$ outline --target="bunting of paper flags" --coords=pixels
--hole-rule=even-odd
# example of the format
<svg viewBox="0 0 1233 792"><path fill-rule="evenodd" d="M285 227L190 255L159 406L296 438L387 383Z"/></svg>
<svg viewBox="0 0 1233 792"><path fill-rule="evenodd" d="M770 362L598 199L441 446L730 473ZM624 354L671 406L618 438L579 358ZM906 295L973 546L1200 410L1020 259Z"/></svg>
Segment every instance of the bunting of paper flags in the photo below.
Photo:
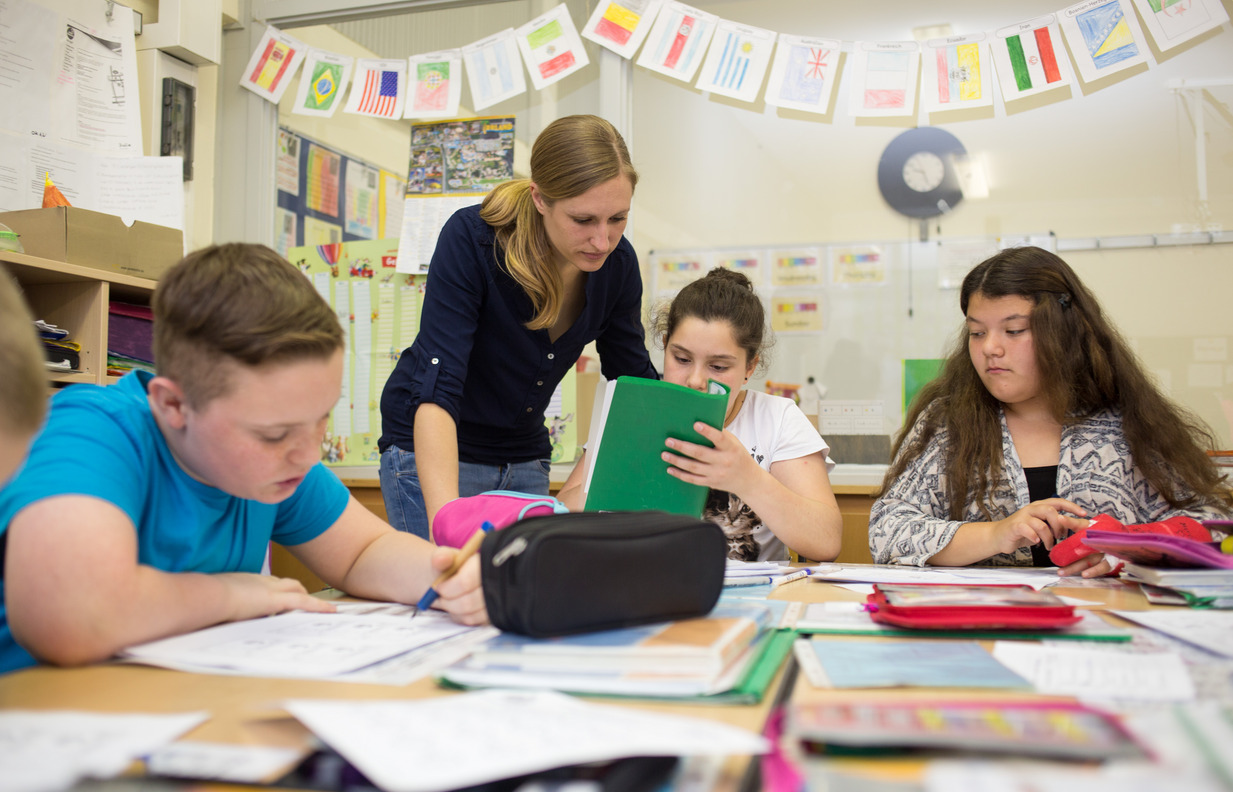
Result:
<svg viewBox="0 0 1233 792"><path fill-rule="evenodd" d="M840 41L779 34L764 99L767 104L787 109L824 114L828 111L842 45Z"/></svg>
<svg viewBox="0 0 1233 792"><path fill-rule="evenodd" d="M928 40L922 48L922 101L927 112L932 112L993 106L992 65L984 32L966 35Z"/></svg>
<svg viewBox="0 0 1233 792"><path fill-rule="evenodd" d="M1052 14L999 29L992 38L991 49L1003 98L1008 102L1070 85L1072 79L1069 61L1064 48L1055 15Z"/></svg>
<svg viewBox="0 0 1233 792"><path fill-rule="evenodd" d="M649 34L638 60L637 65L686 82L692 81L701 64L708 45L714 32L718 17L672 0L668 0L661 9Z"/></svg>
<svg viewBox="0 0 1233 792"><path fill-rule="evenodd" d="M355 78L343 112L388 119L402 119L406 91L406 61L401 59L359 59L356 64Z"/></svg>
<svg viewBox="0 0 1233 792"><path fill-rule="evenodd" d="M561 4L517 29L516 34L518 46L535 89L541 90L586 66L589 62L581 39L565 4Z"/></svg>
<svg viewBox="0 0 1233 792"><path fill-rule="evenodd" d="M440 119L457 117L460 102L462 82L462 59L461 50L454 49L444 51L412 56L408 59L408 70L409 92L405 107L405 117L419 119Z"/></svg>
<svg viewBox="0 0 1233 792"><path fill-rule="evenodd" d="M1061 27L1084 83L1090 82L1148 62L1148 50L1134 13L1127 0L1087 0L1066 8L1059 13Z"/></svg>
<svg viewBox="0 0 1233 792"><path fill-rule="evenodd" d="M885 117L912 116L915 112L915 98L919 60L919 50L917 42L856 42L853 49L850 78L849 113L856 117Z"/></svg>
<svg viewBox="0 0 1233 792"><path fill-rule="evenodd" d="M471 90L473 109L478 111L504 100L520 95L527 90L514 29L508 28L498 33L463 47L462 54L466 72Z"/></svg>
<svg viewBox="0 0 1233 792"><path fill-rule="evenodd" d="M726 96L745 102L754 102L761 89L775 44L776 34L772 31L761 28L740 25L724 20L719 20L696 86L701 90Z"/></svg>
<svg viewBox="0 0 1233 792"><path fill-rule="evenodd" d="M1135 4L1158 49L1165 51L1217 27L1230 19L1219 0L1135 0Z"/></svg>
<svg viewBox="0 0 1233 792"><path fill-rule="evenodd" d="M341 99L349 82L354 60L350 57L316 49L310 49L305 57L302 74L292 112L296 114L325 117L332 117L342 103Z"/></svg>
<svg viewBox="0 0 1233 792"><path fill-rule="evenodd" d="M308 48L300 41L272 27L268 26L241 77L241 86L276 104L280 101Z"/></svg>
<svg viewBox="0 0 1233 792"><path fill-rule="evenodd" d="M645 40L662 5L662 0L600 0L582 32L583 36L630 60Z"/></svg>
<svg viewBox="0 0 1233 792"><path fill-rule="evenodd" d="M697 85L701 90L754 102L770 65L764 99L769 105L813 113L829 113L841 52L850 45L839 40L793 36L728 21L675 0L599 0L580 36L564 3L517 29L507 29L458 50L412 56L407 62L367 60L351 81L352 58L312 48L274 28L267 28L241 77L240 85L272 102L279 102L302 61L305 65L293 113L331 116L349 82L353 85L345 111L387 118L449 118L457 114L464 63L475 111L526 92L523 62L539 90L589 64L580 38L587 38L649 70ZM851 44L849 113L855 117L913 116L918 72L922 69L922 103L929 112L992 104L993 71L1006 102L1071 85L1075 77L1069 62L1073 57L1080 79L1089 83L1143 64L1154 66L1139 15L1159 50L1168 50L1218 28L1229 19L1221 0L1085 0L1054 13L992 31L927 42L923 49L914 42L859 41Z"/></svg>

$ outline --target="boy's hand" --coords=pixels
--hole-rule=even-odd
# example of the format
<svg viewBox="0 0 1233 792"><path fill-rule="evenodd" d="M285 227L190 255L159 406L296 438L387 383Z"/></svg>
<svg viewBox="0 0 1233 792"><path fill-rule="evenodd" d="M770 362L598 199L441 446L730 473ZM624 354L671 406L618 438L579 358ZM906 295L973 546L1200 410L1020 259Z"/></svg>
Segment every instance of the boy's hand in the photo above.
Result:
<svg viewBox="0 0 1233 792"><path fill-rule="evenodd" d="M438 598L433 606L447 612L456 621L465 625L484 625L489 621L481 586L480 559L478 553L467 560L455 575L437 586ZM449 547L438 547L432 552L431 565L435 577L450 568L459 551Z"/></svg>
<svg viewBox="0 0 1233 792"><path fill-rule="evenodd" d="M248 573L222 573L213 576L225 585L229 601L229 621L243 620L295 610L325 613L336 612L335 606L329 602L309 595L303 585L295 579Z"/></svg>

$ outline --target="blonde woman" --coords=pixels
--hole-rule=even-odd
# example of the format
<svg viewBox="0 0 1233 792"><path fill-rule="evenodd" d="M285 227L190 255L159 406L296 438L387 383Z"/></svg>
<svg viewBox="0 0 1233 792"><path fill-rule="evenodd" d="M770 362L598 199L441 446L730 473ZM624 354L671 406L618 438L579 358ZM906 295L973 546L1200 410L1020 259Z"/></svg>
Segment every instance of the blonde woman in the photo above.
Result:
<svg viewBox="0 0 1233 792"><path fill-rule="evenodd" d="M459 210L444 226L431 261L418 337L400 359L383 392L380 478L389 521L396 527L429 539L431 520L441 506L453 498L498 489L547 494L551 444L543 418L552 393L588 343L596 341L604 376L658 377L650 361L640 318L642 288L637 256L623 235L637 178L622 137L609 122L595 116L579 115L554 120L536 139L531 153L531 178L500 184L479 206Z"/></svg>

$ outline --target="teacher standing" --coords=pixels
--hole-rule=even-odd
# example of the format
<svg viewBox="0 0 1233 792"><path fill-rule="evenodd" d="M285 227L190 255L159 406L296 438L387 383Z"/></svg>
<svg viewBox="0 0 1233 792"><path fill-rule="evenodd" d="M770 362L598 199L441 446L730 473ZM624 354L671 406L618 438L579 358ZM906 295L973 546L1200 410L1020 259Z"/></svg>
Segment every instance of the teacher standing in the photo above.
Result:
<svg viewBox="0 0 1233 792"><path fill-rule="evenodd" d="M380 481L390 524L429 539L431 519L452 498L500 489L547 495L551 447L544 414L554 390L588 344L595 340L604 376L658 377L648 357L641 320L642 282L636 254L623 236L637 179L623 138L609 122L592 115L575 115L552 121L537 138L531 152L531 178L499 184L479 205L458 210L443 227L429 269L418 337L400 358L383 391Z"/></svg>

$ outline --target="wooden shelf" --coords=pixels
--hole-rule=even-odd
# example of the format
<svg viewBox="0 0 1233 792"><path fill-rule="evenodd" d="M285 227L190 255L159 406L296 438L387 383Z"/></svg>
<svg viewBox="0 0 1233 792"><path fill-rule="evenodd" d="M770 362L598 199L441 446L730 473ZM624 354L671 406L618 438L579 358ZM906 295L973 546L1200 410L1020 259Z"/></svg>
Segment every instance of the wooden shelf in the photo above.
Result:
<svg viewBox="0 0 1233 792"><path fill-rule="evenodd" d="M108 304L112 299L147 305L157 284L153 280L7 251L0 251L0 264L18 281L36 319L41 319L69 331L68 339L81 344L80 370L76 372L48 372L50 382L54 387L82 383L109 384L117 380L106 373L108 326Z"/></svg>

